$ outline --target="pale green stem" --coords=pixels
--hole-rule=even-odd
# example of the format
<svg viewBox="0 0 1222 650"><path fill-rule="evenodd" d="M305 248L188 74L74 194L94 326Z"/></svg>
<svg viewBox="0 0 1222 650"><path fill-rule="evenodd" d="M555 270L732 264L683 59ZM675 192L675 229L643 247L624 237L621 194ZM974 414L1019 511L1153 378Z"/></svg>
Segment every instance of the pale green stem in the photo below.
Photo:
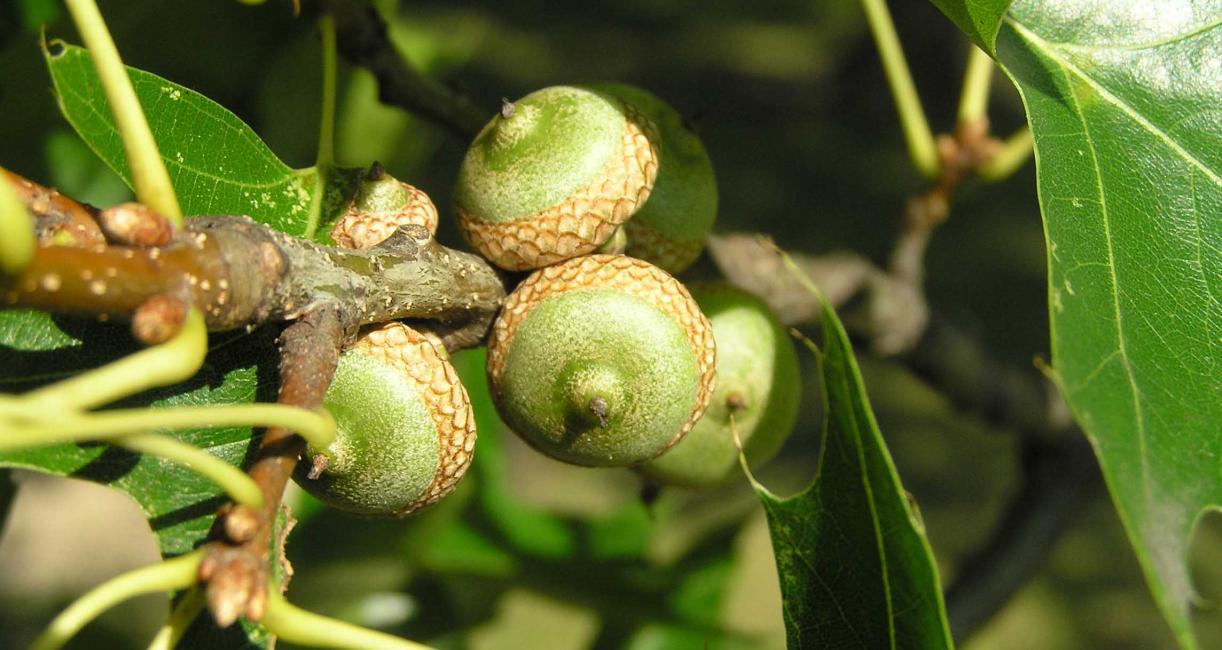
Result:
<svg viewBox="0 0 1222 650"><path fill-rule="evenodd" d="M917 170L928 178L936 178L940 171L936 143L925 115L885 0L861 0L871 30L878 48L881 60L897 109L911 158Z"/></svg>
<svg viewBox="0 0 1222 650"><path fill-rule="evenodd" d="M57 414L69 410L89 409L151 388L174 384L191 378L202 365L207 352L207 330L202 313L197 308L191 308L179 332L169 341L132 354L104 366L27 393L20 398L22 410L32 418L46 417L47 413Z"/></svg>
<svg viewBox="0 0 1222 650"><path fill-rule="evenodd" d="M137 200L163 215L177 227L183 226L182 212L156 143L129 78L107 27L94 0L64 0L85 43L90 52L115 120L116 125L126 153Z"/></svg>
<svg viewBox="0 0 1222 650"><path fill-rule="evenodd" d="M314 167L315 176L310 207L307 219L307 224L303 237L307 239L313 238L321 218L322 205L325 192L327 168L321 167Z"/></svg>
<svg viewBox="0 0 1222 650"><path fill-rule="evenodd" d="M987 109L990 87L994 69L994 62L984 51L972 44L969 54L960 100L957 119L960 124L974 122L987 117Z"/></svg>
<svg viewBox="0 0 1222 650"><path fill-rule="evenodd" d="M312 647L359 650L434 650L428 646L405 639L320 615L298 608L287 601L279 592L278 585L269 586L269 594L266 609L260 621L269 631L283 641Z"/></svg>
<svg viewBox="0 0 1222 650"><path fill-rule="evenodd" d="M146 650L173 650L177 645L194 620L202 610L205 603L202 591L198 585L185 592L175 607L166 623L158 632Z"/></svg>
<svg viewBox="0 0 1222 650"><path fill-rule="evenodd" d="M170 408L109 410L85 414L71 412L58 419L44 419L18 426L0 435L0 451L62 443L123 438L143 431L238 426L281 427L295 432L316 448L327 447L335 438L335 422L329 415L283 404L254 403Z"/></svg>
<svg viewBox="0 0 1222 650"><path fill-rule="evenodd" d="M318 148L316 162L317 167L328 167L334 165L334 140L336 101L336 78L337 72L336 35L333 16L323 13L318 22L321 39L322 71L322 98Z"/></svg>
<svg viewBox="0 0 1222 650"><path fill-rule="evenodd" d="M1033 152L1033 140L1029 128L1024 127L1009 137L995 155L977 169L977 176L983 180L990 182L997 182L1009 177L1024 165Z"/></svg>
<svg viewBox="0 0 1222 650"><path fill-rule="evenodd" d="M123 436L114 440L115 444L139 453L167 459L182 465L211 480L219 487L235 502L256 509L261 508L263 504L262 492L257 484L240 469L195 446L161 434L147 433Z"/></svg>
<svg viewBox="0 0 1222 650"><path fill-rule="evenodd" d="M124 573L100 585L82 596L55 618L31 646L29 650L55 650L63 645L83 627L103 612L124 600L147 593L168 592L184 589L196 582L199 565L203 556L202 550L187 555Z"/></svg>
<svg viewBox="0 0 1222 650"><path fill-rule="evenodd" d="M6 180L0 174L0 274L16 274L25 268L33 257L36 245L32 220L26 207Z"/></svg>
<svg viewBox="0 0 1222 650"><path fill-rule="evenodd" d="M333 17L325 13L319 19L319 28L321 39L322 69L322 96L318 146L315 167L315 184L306 229L304 234L305 238L312 238L320 221L327 176L334 165L334 140L336 104L336 78L337 70L336 37Z"/></svg>

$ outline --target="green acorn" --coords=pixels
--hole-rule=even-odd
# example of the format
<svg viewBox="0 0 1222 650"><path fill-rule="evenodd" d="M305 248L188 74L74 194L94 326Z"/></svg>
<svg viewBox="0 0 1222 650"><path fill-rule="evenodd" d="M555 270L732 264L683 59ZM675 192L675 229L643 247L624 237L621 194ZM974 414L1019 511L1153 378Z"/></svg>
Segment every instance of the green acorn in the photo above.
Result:
<svg viewBox="0 0 1222 650"><path fill-rule="evenodd" d="M656 267L631 257L599 254L577 258L534 272L509 296L491 332L487 366L493 397L505 422L527 442L544 453L570 463L594 466L633 466L655 457L678 442L706 409L714 384L715 348L711 327L683 285Z"/></svg>
<svg viewBox="0 0 1222 650"><path fill-rule="evenodd" d="M786 330L763 302L746 292L727 285L693 286L692 294L711 322L717 347L717 384L708 409L685 438L665 454L640 468L644 475L660 483L696 487L713 486L736 474L739 469L738 454L733 438L731 416L749 464L755 468L773 457L791 432L797 417L800 394L800 376L795 348Z"/></svg>
<svg viewBox="0 0 1222 650"><path fill-rule="evenodd" d="M453 490L471 462L476 436L474 419L467 393L445 355L424 335L400 323L391 323L362 336L352 348L343 353L333 381L323 402L337 421L337 438L325 448L307 448L306 461L299 464L294 479L308 492L337 509L363 515L400 517L435 502Z"/></svg>
<svg viewBox="0 0 1222 650"><path fill-rule="evenodd" d="M486 258L509 271L536 268L594 251L648 199L658 169L652 124L615 97L589 89L570 86L556 86L539 90L503 108L474 139L459 170L455 198L458 221L468 241Z"/></svg>
<svg viewBox="0 0 1222 650"><path fill-rule="evenodd" d="M624 84L599 84L593 88L618 97L652 122L658 136L658 169L656 181L647 201L625 225L628 242L627 254L649 261L672 274L682 272L699 257L715 221L718 204L718 191L712 164L700 139L688 126L682 116L668 104L645 90Z"/></svg>
<svg viewBox="0 0 1222 650"><path fill-rule="evenodd" d="M412 224L424 226L430 234L435 234L438 224L438 211L426 193L411 185L400 181L387 174L378 163L374 163L370 170L364 174L352 203L332 228L330 235L337 246L354 249L369 248L388 238L401 226Z"/></svg>

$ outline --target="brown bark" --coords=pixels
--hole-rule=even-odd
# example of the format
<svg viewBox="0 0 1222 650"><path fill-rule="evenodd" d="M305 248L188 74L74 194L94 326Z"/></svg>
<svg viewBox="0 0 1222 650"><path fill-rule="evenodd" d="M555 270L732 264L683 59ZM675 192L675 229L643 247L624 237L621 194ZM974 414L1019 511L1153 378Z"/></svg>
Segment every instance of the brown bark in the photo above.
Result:
<svg viewBox="0 0 1222 650"><path fill-rule="evenodd" d="M186 227L162 246L107 245L104 240L89 240L88 246L63 246L41 241L31 264L20 274L0 278L0 305L128 318L143 304L158 296L177 296L202 310L210 330L217 331L294 319L317 304L335 304L347 331L362 325L401 319L425 319L438 322L448 347L478 344L505 296L504 285L496 272L481 257L440 246L424 228L406 226L380 245L360 251L323 246L282 233L242 216L188 217ZM67 214L88 222L97 212L17 177L41 231Z"/></svg>
<svg viewBox="0 0 1222 650"><path fill-rule="evenodd" d="M281 428L271 428L262 436L256 459L247 472L262 490L264 505L259 511L243 506L235 506L222 513L214 530L220 538L210 543L200 568L200 580L207 583L206 598L214 618L221 627L231 625L240 615L256 622L262 616L266 603L272 550L272 535L283 492L305 446L305 442L291 431ZM335 304L323 304L315 307L285 329L280 338L281 351L279 403L311 409L320 408L335 371L345 330Z"/></svg>
<svg viewBox="0 0 1222 650"><path fill-rule="evenodd" d="M0 307L26 307L131 319L136 336L150 344L167 339L176 332L189 306L200 308L211 331L251 327L271 321L288 322L280 338L280 403L311 409L320 408L336 368L340 351L361 325L404 319L423 319L450 349L481 343L506 294L500 277L482 258L440 246L423 226L405 226L381 244L361 251L327 247L281 233L244 217L194 217L180 230L166 230L164 220L138 206L123 206L102 217L98 211L5 171L0 178L14 185L35 217L40 241L33 260L20 274L0 277ZM271 428L262 437L249 474L262 491L263 508L229 505L219 515L200 570L211 612L219 625L228 626L242 616L258 621L265 609L273 548L273 532L284 489L305 446L303 440L288 429Z"/></svg>

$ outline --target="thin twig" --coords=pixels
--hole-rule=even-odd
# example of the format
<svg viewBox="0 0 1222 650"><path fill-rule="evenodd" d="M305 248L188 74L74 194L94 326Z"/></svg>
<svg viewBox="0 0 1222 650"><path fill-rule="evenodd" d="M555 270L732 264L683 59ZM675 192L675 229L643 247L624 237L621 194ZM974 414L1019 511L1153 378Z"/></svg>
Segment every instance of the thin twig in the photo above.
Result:
<svg viewBox="0 0 1222 650"><path fill-rule="evenodd" d="M52 650L60 647L84 626L106 610L124 600L141 594L173 591L191 586L201 555L198 551L177 558L166 560L122 574L105 582L83 595L55 618L31 645L31 650Z"/></svg>
<svg viewBox="0 0 1222 650"><path fill-rule="evenodd" d="M953 325L944 317L934 314L923 336L911 350L899 357L899 361L915 375L937 389L960 411L977 416L993 427L1010 430L1024 437L1047 439L1055 428L1050 425L1047 391L1043 389L1043 383L1035 372L1024 372L996 361L978 340Z"/></svg>
<svg viewBox="0 0 1222 650"><path fill-rule="evenodd" d="M934 178L940 174L939 163L934 138L925 115L887 5L885 0L861 0L894 99L909 152L915 167L926 177Z"/></svg>
<svg viewBox="0 0 1222 650"><path fill-rule="evenodd" d="M8 170L0 168L0 180L5 181L25 204L35 219L34 229L38 242L63 246L94 248L104 246L106 241L96 218L98 210L27 179Z"/></svg>
<svg viewBox="0 0 1222 650"><path fill-rule="evenodd" d="M374 630L365 628L310 612L295 606L278 594L271 594L263 622L269 631L285 641L308 646L344 648L360 648L364 650L435 650L429 646Z"/></svg>
<svg viewBox="0 0 1222 650"><path fill-rule="evenodd" d="M222 514L214 528L221 538L209 544L200 571L201 580L208 583L206 592L209 608L218 625L226 628L240 616L258 621L266 608L273 531L284 490L306 443L290 430L273 426L262 436L256 459L247 472L263 492L264 506L259 511L237 505ZM345 329L340 315L334 305L323 305L304 314L302 318L287 327L281 335L281 350L279 403L313 409L319 408L334 374Z"/></svg>
<svg viewBox="0 0 1222 650"><path fill-rule="evenodd" d="M991 82L994 72L994 62L985 52L975 45L971 45L961 93L957 119L959 123L967 123L987 118L987 107Z"/></svg>
<svg viewBox="0 0 1222 650"><path fill-rule="evenodd" d="M1084 436L1080 432L1052 442L1029 439L1024 440L1022 484L999 519L987 541L961 565L957 578L946 591L946 603L950 625L956 642L960 644L992 618L1039 570L1063 534L1072 526L1085 503L1097 495L1100 478L1091 450Z"/></svg>
<svg viewBox="0 0 1222 650"><path fill-rule="evenodd" d="M481 257L440 246L423 227L406 226L378 246L358 251L323 246L284 234L244 217L189 217L186 228L164 246L92 245L85 247L49 245L37 246L33 259L20 274L0 277L0 305L129 318L149 300L161 296L179 296L202 311L210 332L293 319L312 305L333 301L350 320L350 327L407 318L436 320L449 327L468 326L463 344L476 343L503 300L505 292L500 276ZM38 191L28 191L33 184L21 179L15 185L33 198L27 203L39 224L45 219L42 210L51 206ZM57 204L70 204L72 200L57 196ZM73 212L88 214L79 204ZM46 218L55 218L60 212L52 211Z"/></svg>
<svg viewBox="0 0 1222 650"><path fill-rule="evenodd" d="M940 318L935 318L918 344L899 360L912 371L946 396L959 410L981 417L989 425L1018 433L1022 442L1022 475L1020 485L986 541L963 562L946 594L947 611L956 641L964 640L992 617L1037 572L1084 502L1095 495L1099 477L1087 439L1073 424L1056 393L1032 371L1024 373L992 359L980 343Z"/></svg>
<svg viewBox="0 0 1222 650"><path fill-rule="evenodd" d="M977 174L983 181L994 182L1007 178L1023 166L1031 156L1033 152L1033 138L1029 128L1023 127L1007 138L988 160L978 168Z"/></svg>
<svg viewBox="0 0 1222 650"><path fill-rule="evenodd" d="M358 0L317 0L318 8L334 16L338 46L342 55L352 64L368 69L378 81L379 97L382 102L401 107L439 124L461 138L472 139L492 116L494 112L482 110L469 99L450 90L412 67L389 39L386 24L373 5Z"/></svg>

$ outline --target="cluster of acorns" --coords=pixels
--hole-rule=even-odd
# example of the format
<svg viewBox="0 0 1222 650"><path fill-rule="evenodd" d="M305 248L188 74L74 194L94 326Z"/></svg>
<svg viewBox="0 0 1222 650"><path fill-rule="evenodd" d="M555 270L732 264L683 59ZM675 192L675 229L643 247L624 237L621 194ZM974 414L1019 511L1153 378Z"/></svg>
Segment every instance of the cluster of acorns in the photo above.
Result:
<svg viewBox="0 0 1222 650"><path fill-rule="evenodd" d="M687 288L673 277L697 260L718 208L713 170L702 144L670 106L643 90L621 85L550 87L503 107L474 140L460 170L455 199L458 222L469 243L489 261L509 271L533 270L508 297L488 337L487 372L495 404L508 426L537 450L566 462L592 466L634 466L656 483L711 486L734 474L738 461L735 434L752 465L764 462L777 452L798 415L799 374L793 344L774 316L755 297L721 284ZM338 421L339 437L326 449L312 449L297 478L307 490L338 508L362 514L402 516L451 492L471 461L476 433L469 398L438 339L397 322L367 332L343 355L326 403ZM409 222L436 229L438 211L421 191L386 176L367 177L350 211L331 231L338 246L372 247Z"/></svg>

